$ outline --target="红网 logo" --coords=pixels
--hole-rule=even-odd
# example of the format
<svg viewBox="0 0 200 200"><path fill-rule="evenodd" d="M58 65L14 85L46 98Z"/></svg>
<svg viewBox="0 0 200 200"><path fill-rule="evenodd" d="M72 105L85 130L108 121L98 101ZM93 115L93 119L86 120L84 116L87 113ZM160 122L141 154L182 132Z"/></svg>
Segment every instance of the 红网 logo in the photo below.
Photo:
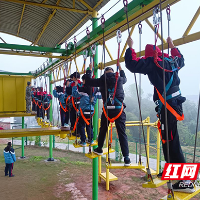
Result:
<svg viewBox="0 0 200 200"><path fill-rule="evenodd" d="M200 165L200 163L166 163L164 168L161 180L196 180L197 178L198 173Z"/></svg>

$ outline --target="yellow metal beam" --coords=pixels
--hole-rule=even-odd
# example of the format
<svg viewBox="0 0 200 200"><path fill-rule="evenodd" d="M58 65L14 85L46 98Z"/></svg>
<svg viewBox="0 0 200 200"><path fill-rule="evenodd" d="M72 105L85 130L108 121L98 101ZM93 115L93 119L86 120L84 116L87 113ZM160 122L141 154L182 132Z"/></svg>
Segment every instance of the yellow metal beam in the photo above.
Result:
<svg viewBox="0 0 200 200"><path fill-rule="evenodd" d="M78 73L79 71L78 66L75 58L74 60L76 67Z"/></svg>
<svg viewBox="0 0 200 200"><path fill-rule="evenodd" d="M127 40L122 51L120 58L122 58L123 57L127 47ZM134 30L135 26L135 25L131 28L130 35L131 37ZM127 37L127 39L128 39L128 38Z"/></svg>
<svg viewBox="0 0 200 200"><path fill-rule="evenodd" d="M77 0L80 2L91 11L95 10L90 6L83 0Z"/></svg>
<svg viewBox="0 0 200 200"><path fill-rule="evenodd" d="M183 37L187 36L195 23L200 14L200 5L199 7L193 18L190 23L185 32L183 35Z"/></svg>
<svg viewBox="0 0 200 200"><path fill-rule="evenodd" d="M148 19L145 19L146 22L153 31L155 31L154 28L154 27ZM158 35L158 36L160 39L161 41L161 36L159 32ZM166 41L163 37L163 42L166 43Z"/></svg>
<svg viewBox="0 0 200 200"><path fill-rule="evenodd" d="M106 44L105 43L105 47L108 54L112 61L113 60L114 60Z"/></svg>
<svg viewBox="0 0 200 200"><path fill-rule="evenodd" d="M24 3L21 15L19 24L17 33L17 37L19 35L21 24L23 16L25 10L25 6L26 6ZM25 0L25 1L26 1L27 0Z"/></svg>
<svg viewBox="0 0 200 200"><path fill-rule="evenodd" d="M0 50L0 54L11 55L24 56L39 57L51 58L66 59L66 56L57 56L50 54L39 54L27 52L20 52L12 51Z"/></svg>
<svg viewBox="0 0 200 200"><path fill-rule="evenodd" d="M196 32L198 33L191 34L183 38L180 38L173 41L174 45L177 46L178 46L188 43L198 40L200 40L200 32ZM105 62L105 67L113 65L117 63L117 59L106 63ZM168 49L168 45L166 42L164 45L164 50L167 49ZM119 59L119 62L124 62L124 57L123 57ZM144 56L145 52L146 51L141 51L141 56ZM138 58L139 56L139 51L137 54ZM158 45L159 48L161 48L161 45Z"/></svg>
<svg viewBox="0 0 200 200"><path fill-rule="evenodd" d="M58 6L46 4L33 2L27 1L25 2L21 0L0 0L3 1L16 3L29 5L42 7L47 8L61 10L80 13L87 14L93 15L92 14L92 12L87 10L82 10L71 8Z"/></svg>
<svg viewBox="0 0 200 200"><path fill-rule="evenodd" d="M67 37L69 37L70 34L75 30L76 30L77 27L90 15L88 14L87 13L81 21L79 21L79 23L73 28L72 29L69 33L68 31L68 34L57 44L60 44L64 42Z"/></svg>
<svg viewBox="0 0 200 200"><path fill-rule="evenodd" d="M146 6L143 7L138 11L132 15L128 17L130 27L131 27L137 24L147 18L151 16L152 16L152 11L155 6L160 3L160 0L154 0L154 1ZM125 18L123 21L115 25L115 26L104 33L105 39L109 38L110 39L116 35L116 32L119 28L122 32L123 31L127 29L127 21ZM86 44L76 51L77 54L82 51L90 45L100 41L102 40L103 34L102 34L97 37L90 43L88 43ZM169 3L171 5L181 0L162 0L162 9L165 9ZM67 59L72 57L74 55L70 55ZM109 36L112 35L112 37Z"/></svg>
<svg viewBox="0 0 200 200"><path fill-rule="evenodd" d="M32 44L36 45L40 39L47 27L51 20L55 14L57 10L55 9L53 9L51 14L49 15L48 19L44 25L41 31L37 37L34 43ZM58 6L61 0L57 0L56 5L57 6Z"/></svg>
<svg viewBox="0 0 200 200"><path fill-rule="evenodd" d="M75 0L73 0L73 8L75 8Z"/></svg>
<svg viewBox="0 0 200 200"><path fill-rule="evenodd" d="M49 0L43 0L42 2L43 4L47 2Z"/></svg>
<svg viewBox="0 0 200 200"><path fill-rule="evenodd" d="M104 0L99 0L97 4L93 7L93 10L95 10L103 1Z"/></svg>
<svg viewBox="0 0 200 200"><path fill-rule="evenodd" d="M5 130L1 130L0 133L0 138L4 138L19 137L34 136L49 135L62 134L66 134L70 132L71 131L62 131L56 127L51 127L47 128L37 128L21 129L17 129Z"/></svg>

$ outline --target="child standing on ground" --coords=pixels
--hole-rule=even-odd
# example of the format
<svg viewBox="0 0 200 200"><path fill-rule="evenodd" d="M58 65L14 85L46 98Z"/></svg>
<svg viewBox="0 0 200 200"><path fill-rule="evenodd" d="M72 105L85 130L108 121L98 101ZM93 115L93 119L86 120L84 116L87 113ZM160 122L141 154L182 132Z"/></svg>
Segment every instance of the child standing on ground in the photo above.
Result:
<svg viewBox="0 0 200 200"><path fill-rule="evenodd" d="M6 164L5 169L5 176L14 177L13 173L12 175L13 165L15 161L16 163L16 158L14 150L11 146L11 142L8 142L7 146L4 150L5 166Z"/></svg>
<svg viewBox="0 0 200 200"><path fill-rule="evenodd" d="M93 132L92 119L94 112L94 107L97 101L97 97L99 99L101 99L101 94L98 90L97 88L93 88L89 86L86 86L85 83L86 75L83 75L82 78L83 82L83 86L82 87L78 89L77 87L78 83L78 81L75 81L74 87L72 89L72 96L75 98L80 98L79 113L78 128L77 130L79 134L80 132L80 137L81 141L79 141L79 144L82 146L86 146L86 142L85 127L86 125L86 129L88 137L88 143L94 144L93 137Z"/></svg>

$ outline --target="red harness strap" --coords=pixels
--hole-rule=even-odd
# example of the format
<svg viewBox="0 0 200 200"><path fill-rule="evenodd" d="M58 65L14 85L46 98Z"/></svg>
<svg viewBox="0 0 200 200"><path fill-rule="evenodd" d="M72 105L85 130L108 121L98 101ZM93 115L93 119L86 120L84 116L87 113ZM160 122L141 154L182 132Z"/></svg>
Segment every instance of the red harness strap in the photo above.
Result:
<svg viewBox="0 0 200 200"><path fill-rule="evenodd" d="M65 113L67 110L67 105L65 109L60 101L60 106Z"/></svg>
<svg viewBox="0 0 200 200"><path fill-rule="evenodd" d="M72 104L76 112L78 112L78 110L75 105L74 101L74 97L72 97Z"/></svg>
<svg viewBox="0 0 200 200"><path fill-rule="evenodd" d="M178 121L180 121L184 120L184 115L183 113L181 117L170 105L166 102L166 108L175 116ZM159 98L163 105L165 105L165 100L164 99L155 86L154 86L157 92Z"/></svg>
<svg viewBox="0 0 200 200"><path fill-rule="evenodd" d="M67 105L68 102L70 97L72 96L69 95L66 100L66 112L68 112Z"/></svg>
<svg viewBox="0 0 200 200"><path fill-rule="evenodd" d="M33 103L37 105L37 104L34 98L33 99Z"/></svg>
<svg viewBox="0 0 200 200"><path fill-rule="evenodd" d="M90 122L90 118L87 118L85 117L83 112L81 108L80 109L81 116L87 125L91 124L90 123L89 120ZM73 131L74 130L75 131L77 125L79 120L79 117L77 117L77 119L75 123ZM93 117L95 113L95 110L92 116Z"/></svg>
<svg viewBox="0 0 200 200"><path fill-rule="evenodd" d="M41 109L43 105L42 106L42 102L40 106L38 102L37 105L39 108L40 109Z"/></svg>
<svg viewBox="0 0 200 200"><path fill-rule="evenodd" d="M49 109L51 105L49 102L49 106L46 108L45 109L43 105L43 108L45 111Z"/></svg>
<svg viewBox="0 0 200 200"><path fill-rule="evenodd" d="M109 118L106 111L104 107L104 103L103 105L103 111L106 118L110 121L111 125L111 138L110 136L111 140L110 138L110 143L112 143L112 125L116 119L118 119L121 115L123 111L123 105L122 103L121 109L117 116L113 117L114 118Z"/></svg>

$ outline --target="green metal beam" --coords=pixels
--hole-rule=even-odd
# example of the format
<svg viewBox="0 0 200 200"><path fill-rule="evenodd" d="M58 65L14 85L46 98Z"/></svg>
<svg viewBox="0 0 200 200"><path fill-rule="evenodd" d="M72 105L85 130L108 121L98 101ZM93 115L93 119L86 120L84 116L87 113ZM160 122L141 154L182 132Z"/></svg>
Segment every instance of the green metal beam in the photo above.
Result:
<svg viewBox="0 0 200 200"><path fill-rule="evenodd" d="M124 8L123 8L115 14L111 17L105 21L105 32L113 27L120 22L126 19L126 14L125 16ZM100 24L98 27L93 30L90 34L90 39L88 40L87 36L86 36L80 40L77 44L76 50L78 50L80 49L90 42L91 42L100 35L102 35L102 29ZM148 5L150 3L154 1L155 0L134 0L128 4L128 15L131 15L136 12L140 10L144 5ZM39 76L44 73L49 69L52 67L50 65L49 67L38 74L38 76ZM67 56L69 56L74 53L74 50L70 50L72 51L67 51ZM123 7L123 3L122 6Z"/></svg>
<svg viewBox="0 0 200 200"><path fill-rule="evenodd" d="M20 50L29 51L43 52L56 53L66 54L66 50L64 49L56 48L44 47L34 46L24 45L10 44L4 43L0 43L0 49L10 49L18 51Z"/></svg>

